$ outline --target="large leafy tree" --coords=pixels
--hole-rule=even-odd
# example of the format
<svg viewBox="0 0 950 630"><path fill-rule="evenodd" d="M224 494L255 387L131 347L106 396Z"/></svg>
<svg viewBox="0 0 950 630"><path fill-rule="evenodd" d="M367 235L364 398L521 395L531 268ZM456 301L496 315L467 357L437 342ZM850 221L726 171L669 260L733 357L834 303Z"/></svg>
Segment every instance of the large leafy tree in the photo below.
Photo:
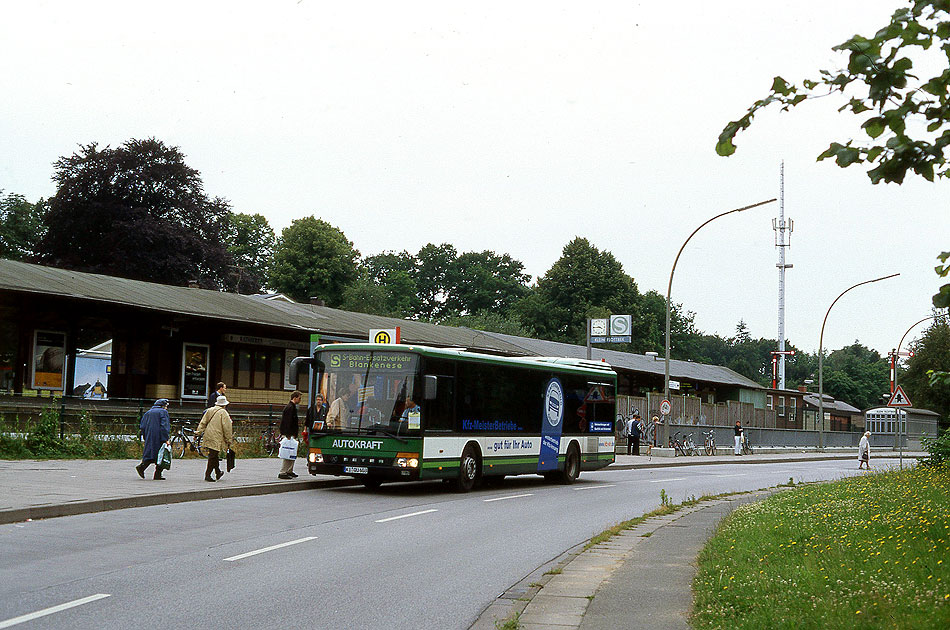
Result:
<svg viewBox="0 0 950 630"><path fill-rule="evenodd" d="M847 56L847 65L843 68L819 71L818 76L792 83L779 76L775 77L769 95L753 104L742 118L727 124L720 136L716 148L719 155L730 155L736 150L734 139L739 132L749 127L755 114L761 109L776 106L786 111L816 97L836 96L844 102L840 109L856 116L862 130L859 135L833 142L818 156L819 160L833 158L840 167L863 164L872 182L902 183L909 171L929 181L950 175L947 152L950 141L950 3L946 0L909 0L893 13L889 22L871 36L855 35L832 49ZM943 284L932 300L937 308L950 307L950 284ZM936 271L941 278L950 275L950 252L942 252Z"/></svg>
<svg viewBox="0 0 950 630"><path fill-rule="evenodd" d="M269 283L272 288L304 303L313 297L323 300L327 306L338 307L343 303L344 290L358 279L358 267L359 253L341 230L318 218L311 216L296 220L283 230L275 248Z"/></svg>
<svg viewBox="0 0 950 630"><path fill-rule="evenodd" d="M945 310L942 316L935 320L919 339L910 345L915 355L909 358L899 382L913 403L915 407L929 409L939 414L945 426L950 423L950 382L940 380L931 386L930 373L937 371L950 373L950 322Z"/></svg>
<svg viewBox="0 0 950 630"><path fill-rule="evenodd" d="M193 280L208 288L222 288L228 283L230 258L222 242L221 231L229 213L228 203L222 198L211 199L205 194L199 172L187 165L181 151L153 138L145 140L130 140L116 148L100 148L94 143L81 147L79 151L54 163L54 178L57 190L44 217L46 234L37 247L38 259L51 265L136 279L184 285Z"/></svg>
<svg viewBox="0 0 950 630"><path fill-rule="evenodd" d="M265 217L260 214L231 213L224 227L222 237L233 260L232 273L234 286L238 292L247 294L260 292L266 283L276 241L275 232Z"/></svg>
<svg viewBox="0 0 950 630"><path fill-rule="evenodd" d="M889 390L889 366L887 360L876 351L868 348L855 341L855 343L830 353L824 361L824 389L826 393L857 408L862 409L880 404L882 398Z"/></svg>
<svg viewBox="0 0 950 630"><path fill-rule="evenodd" d="M416 260L410 253L404 252L386 252L365 258L360 265L360 273L358 279L344 291L343 308L350 310L394 317L407 318L417 317L421 304L415 280Z"/></svg>
<svg viewBox="0 0 950 630"><path fill-rule="evenodd" d="M524 265L507 254L499 255L492 251L479 252L467 252L458 256L448 271L444 309L445 314L449 316L472 315L485 311L490 311L499 315L507 313L513 305L527 294L530 276L524 273Z"/></svg>
<svg viewBox="0 0 950 630"><path fill-rule="evenodd" d="M31 203L21 195L12 193L4 195L0 189L0 257L15 260L26 260L31 258L35 255L38 242L42 239L46 229L43 219L46 209L45 204L42 200L36 203Z"/></svg>
<svg viewBox="0 0 950 630"><path fill-rule="evenodd" d="M561 258L539 279L530 297L519 304L517 312L524 325L533 329L543 338L572 343L586 343L586 319L609 314L632 314L635 321L640 319L638 306L639 292L633 279L624 272L622 266L610 252L599 250L584 238L576 237L564 247Z"/></svg>
<svg viewBox="0 0 950 630"><path fill-rule="evenodd" d="M415 278L420 304L419 314L422 319L437 320L446 315L444 305L449 280L448 276L458 256L457 250L450 244L435 245L430 243L421 248L416 257L417 263Z"/></svg>

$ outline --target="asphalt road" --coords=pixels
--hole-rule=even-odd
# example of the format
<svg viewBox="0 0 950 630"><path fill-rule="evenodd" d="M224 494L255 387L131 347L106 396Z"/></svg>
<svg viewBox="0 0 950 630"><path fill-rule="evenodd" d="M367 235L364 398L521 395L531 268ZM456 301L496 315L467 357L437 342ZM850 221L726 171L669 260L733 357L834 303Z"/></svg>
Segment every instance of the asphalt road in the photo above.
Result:
<svg viewBox="0 0 950 630"><path fill-rule="evenodd" d="M388 629L467 628L496 596L529 573L611 525L657 508L662 488L675 503L692 496L762 488L789 481L812 481L858 474L854 460L816 462L698 466L584 473L574 486L551 485L536 477L509 478L502 486L459 496L437 483L385 485L375 491L350 487L129 509L0 526L0 627L85 629L144 627L163 628L383 628ZM69 607L15 624L20 618L65 605ZM878 459L875 466L896 465L896 460Z"/></svg>

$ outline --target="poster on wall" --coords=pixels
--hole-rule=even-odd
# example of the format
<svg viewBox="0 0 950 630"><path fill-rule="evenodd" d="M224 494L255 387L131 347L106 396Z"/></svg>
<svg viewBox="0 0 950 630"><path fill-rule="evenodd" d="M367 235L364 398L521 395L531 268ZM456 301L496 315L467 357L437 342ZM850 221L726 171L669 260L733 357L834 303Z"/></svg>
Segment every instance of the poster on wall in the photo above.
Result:
<svg viewBox="0 0 950 630"><path fill-rule="evenodd" d="M65 378L66 350L66 334L61 332L35 330L34 334L33 355L33 367L32 388L37 389L63 391Z"/></svg>
<svg viewBox="0 0 950 630"><path fill-rule="evenodd" d="M284 390L294 390L298 388L298 383L292 383L290 379L290 369L292 360L300 356L306 356L306 351L302 351L297 349L285 349L284 366ZM300 386L305 388L306 382L304 378L304 382L299 384Z"/></svg>
<svg viewBox="0 0 950 630"><path fill-rule="evenodd" d="M208 395L208 377L210 358L210 346L205 344L183 343L181 398L186 399L206 399Z"/></svg>

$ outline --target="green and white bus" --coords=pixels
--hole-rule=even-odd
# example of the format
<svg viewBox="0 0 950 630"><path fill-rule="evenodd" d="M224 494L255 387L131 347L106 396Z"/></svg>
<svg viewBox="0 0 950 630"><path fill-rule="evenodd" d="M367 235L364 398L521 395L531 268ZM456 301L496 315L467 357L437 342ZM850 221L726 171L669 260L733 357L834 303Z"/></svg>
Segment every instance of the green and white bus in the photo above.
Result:
<svg viewBox="0 0 950 630"><path fill-rule="evenodd" d="M370 344L331 344L316 347L313 357L303 362L311 364L309 391L322 393L330 408L324 421L317 421L312 405L308 412L309 447L308 467L309 473L353 477L371 488L388 481L445 480L461 491L471 490L478 482L500 481L505 475L538 474L563 483L572 483L582 471L603 468L615 460L614 434L616 375L607 363L550 357L522 358L499 357L460 350L408 345Z"/></svg>

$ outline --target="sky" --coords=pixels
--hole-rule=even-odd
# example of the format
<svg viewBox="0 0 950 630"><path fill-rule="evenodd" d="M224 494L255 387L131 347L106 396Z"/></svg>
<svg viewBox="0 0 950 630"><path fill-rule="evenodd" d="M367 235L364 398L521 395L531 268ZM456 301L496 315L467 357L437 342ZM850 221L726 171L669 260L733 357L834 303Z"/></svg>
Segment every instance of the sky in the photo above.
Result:
<svg viewBox="0 0 950 630"><path fill-rule="evenodd" d="M207 194L227 198L235 212L263 214L278 233L296 219L314 214L342 230L364 256L390 250L416 252L426 243L452 243L460 252L491 250L521 260L534 279L545 274L576 235L613 254L642 291L665 293L676 252L694 229L716 214L780 196L780 165L784 162L784 213L795 222L787 254L785 337L802 350L817 351L824 314L840 292L857 283L894 273L901 276L856 288L836 303L825 326L824 346L831 351L857 341L886 354L913 323L931 314L931 298L942 282L934 272L938 253L950 249L949 184L910 180L901 185L871 185L861 167L842 168L815 159L832 140L845 141L860 130L834 97L806 103L790 113L763 112L737 140L738 152L728 159L715 155L715 142L724 125L766 95L776 74L793 81L844 63L830 48L856 33L869 35L885 24L901 0L654 2L491 1L332 2L308 0L255 2L34 1L5 3L0 38L6 94L0 101L0 189L35 200L54 194L52 162L91 142L116 146L131 138L155 137L182 150L189 165L201 171ZM780 213L777 202L716 220L693 236L677 263L671 298L694 314L700 331L730 337L742 319L753 337L778 337L778 253L771 221Z"/></svg>

